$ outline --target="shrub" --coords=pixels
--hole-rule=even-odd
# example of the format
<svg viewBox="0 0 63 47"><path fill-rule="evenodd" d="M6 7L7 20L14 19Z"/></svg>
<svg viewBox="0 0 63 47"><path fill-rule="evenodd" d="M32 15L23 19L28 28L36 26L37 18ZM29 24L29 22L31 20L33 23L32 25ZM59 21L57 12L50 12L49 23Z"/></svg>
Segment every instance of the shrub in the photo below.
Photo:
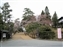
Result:
<svg viewBox="0 0 63 47"><path fill-rule="evenodd" d="M55 37L55 33L48 27L46 26L42 26L38 28L39 36L40 38L45 39L53 39Z"/></svg>
<svg viewBox="0 0 63 47"><path fill-rule="evenodd" d="M18 28L19 33L20 32L23 32L22 28Z"/></svg>
<svg viewBox="0 0 63 47"><path fill-rule="evenodd" d="M29 24L25 27L27 32L29 33L37 29L37 28L41 26L42 25L36 22L31 23Z"/></svg>
<svg viewBox="0 0 63 47"><path fill-rule="evenodd" d="M29 24L25 27L28 34L31 35L32 38L36 38L37 31L36 31L38 27L40 27L42 25L36 22L34 22Z"/></svg>
<svg viewBox="0 0 63 47"><path fill-rule="evenodd" d="M50 26L44 26L38 23L31 23L26 26L26 31L29 33L33 32L31 33L34 34L38 37L43 39L53 39L55 37L55 33L48 27ZM36 34L39 34L39 37L38 35Z"/></svg>

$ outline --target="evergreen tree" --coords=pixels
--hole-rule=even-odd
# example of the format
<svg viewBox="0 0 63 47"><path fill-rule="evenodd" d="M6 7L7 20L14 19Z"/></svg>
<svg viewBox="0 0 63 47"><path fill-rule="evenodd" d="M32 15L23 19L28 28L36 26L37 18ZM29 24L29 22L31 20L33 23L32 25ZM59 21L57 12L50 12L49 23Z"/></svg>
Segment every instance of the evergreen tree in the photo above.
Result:
<svg viewBox="0 0 63 47"><path fill-rule="evenodd" d="M34 13L28 8L24 8L23 20L30 19L30 16L33 16Z"/></svg>
<svg viewBox="0 0 63 47"><path fill-rule="evenodd" d="M46 5L45 10L45 14L46 14L48 19L52 19L51 18L48 7Z"/></svg>
<svg viewBox="0 0 63 47"><path fill-rule="evenodd" d="M3 20L6 22L7 22L9 18L10 21L11 16L10 12L13 10L9 9L10 6L8 2L7 2L5 3L4 4L1 9L2 9L2 13L4 18Z"/></svg>
<svg viewBox="0 0 63 47"><path fill-rule="evenodd" d="M24 8L24 14L22 15L30 16L28 15L33 16L34 13L28 8Z"/></svg>
<svg viewBox="0 0 63 47"><path fill-rule="evenodd" d="M0 30L2 30L3 26L3 17L1 13L0 14Z"/></svg>
<svg viewBox="0 0 63 47"><path fill-rule="evenodd" d="M8 28L11 21L11 16L10 12L12 12L12 10L8 8L10 7L10 6L8 2L4 3L5 4L1 7L2 11L3 19L4 25L4 29L6 29L6 26ZM7 25L7 23L8 23L8 24Z"/></svg>
<svg viewBox="0 0 63 47"><path fill-rule="evenodd" d="M58 19L56 11L53 15L52 19L53 23L53 27L54 25L56 27L58 23Z"/></svg>
<svg viewBox="0 0 63 47"><path fill-rule="evenodd" d="M45 13L42 9L41 15L44 15Z"/></svg>
<svg viewBox="0 0 63 47"><path fill-rule="evenodd" d="M48 7L46 5L45 10L46 15L49 15L50 14L49 11Z"/></svg>

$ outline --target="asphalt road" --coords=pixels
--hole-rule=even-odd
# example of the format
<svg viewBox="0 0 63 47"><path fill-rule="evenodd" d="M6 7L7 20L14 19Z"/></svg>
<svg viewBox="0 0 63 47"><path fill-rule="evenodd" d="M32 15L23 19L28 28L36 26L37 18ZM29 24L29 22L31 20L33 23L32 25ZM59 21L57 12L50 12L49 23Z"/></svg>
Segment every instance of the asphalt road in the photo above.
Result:
<svg viewBox="0 0 63 47"><path fill-rule="evenodd" d="M0 46L3 47L63 47L63 42L61 41L52 41L42 40L38 40L35 39L31 40L9 40L2 42L0 42Z"/></svg>

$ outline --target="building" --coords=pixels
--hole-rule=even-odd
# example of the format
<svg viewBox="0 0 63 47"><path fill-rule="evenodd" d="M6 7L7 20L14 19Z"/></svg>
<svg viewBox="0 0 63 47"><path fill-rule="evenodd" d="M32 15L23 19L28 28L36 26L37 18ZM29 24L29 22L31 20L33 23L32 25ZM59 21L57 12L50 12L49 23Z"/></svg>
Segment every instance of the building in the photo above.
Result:
<svg viewBox="0 0 63 47"><path fill-rule="evenodd" d="M63 28L63 17L60 17L58 20L58 26L62 28ZM63 38L63 29L62 31L62 40Z"/></svg>
<svg viewBox="0 0 63 47"><path fill-rule="evenodd" d="M58 26L62 27L63 29L63 17L62 17L58 19Z"/></svg>

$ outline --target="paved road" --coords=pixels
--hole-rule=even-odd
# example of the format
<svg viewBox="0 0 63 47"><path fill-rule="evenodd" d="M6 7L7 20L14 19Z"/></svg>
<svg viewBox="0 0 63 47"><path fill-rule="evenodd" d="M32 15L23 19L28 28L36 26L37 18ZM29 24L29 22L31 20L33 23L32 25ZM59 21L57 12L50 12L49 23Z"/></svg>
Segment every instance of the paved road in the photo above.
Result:
<svg viewBox="0 0 63 47"><path fill-rule="evenodd" d="M2 42L0 42L0 46L3 47L63 47L63 42L61 41L52 41L42 40L38 40L35 39L31 40L10 40Z"/></svg>

